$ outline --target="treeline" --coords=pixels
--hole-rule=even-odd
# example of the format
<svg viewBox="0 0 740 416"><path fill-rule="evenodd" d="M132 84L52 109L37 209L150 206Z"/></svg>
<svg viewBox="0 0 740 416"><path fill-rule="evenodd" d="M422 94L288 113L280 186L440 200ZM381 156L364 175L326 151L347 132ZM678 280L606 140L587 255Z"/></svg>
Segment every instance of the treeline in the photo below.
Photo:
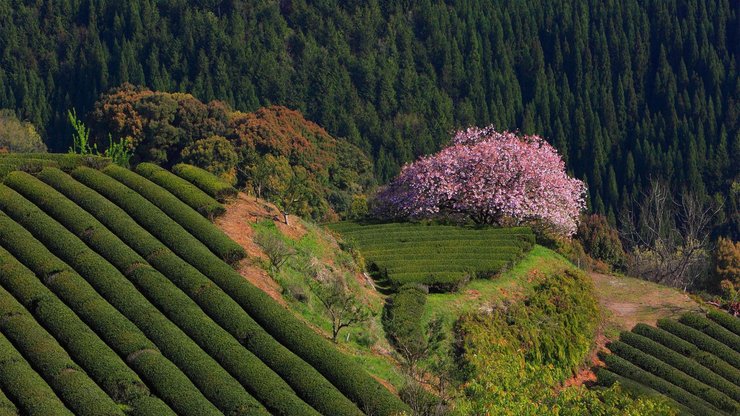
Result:
<svg viewBox="0 0 740 416"><path fill-rule="evenodd" d="M263 105L281 104L298 110L336 136L344 137L374 156L377 179L385 181L397 173L402 163L439 148L454 127L494 123L499 128L541 134L560 150L575 175L588 181L591 207L614 219L621 208L654 177L664 177L703 195L729 195L740 158L738 52L740 41L739 3L728 0L524 1L310 1L168 0L23 2L16 0L0 0L0 108L10 108L39 127L52 150L67 150L66 110L73 107L81 114L89 113L101 93L126 82L160 91L188 91L204 102L218 99L241 111L252 111Z"/></svg>

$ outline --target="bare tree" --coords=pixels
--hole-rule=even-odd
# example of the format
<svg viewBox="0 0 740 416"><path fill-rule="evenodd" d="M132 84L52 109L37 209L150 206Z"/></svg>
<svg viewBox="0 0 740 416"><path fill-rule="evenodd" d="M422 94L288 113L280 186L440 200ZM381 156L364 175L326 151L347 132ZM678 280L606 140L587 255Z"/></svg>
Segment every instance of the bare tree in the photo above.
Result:
<svg viewBox="0 0 740 416"><path fill-rule="evenodd" d="M681 288L685 290L697 284L700 277L707 273L711 225L721 208L710 202L706 202L694 194L684 190L677 199L665 184L657 181L652 181L649 189L634 200L631 208L623 213L621 235L631 252L629 263L629 273L645 279Z"/></svg>
<svg viewBox="0 0 740 416"><path fill-rule="evenodd" d="M289 258L296 254L295 249L287 244L281 237L274 232L272 232L265 230L261 230L257 232L255 239L255 243L260 246L268 257L271 266L275 272L279 272L281 268Z"/></svg>
<svg viewBox="0 0 740 416"><path fill-rule="evenodd" d="M367 307L359 300L354 292L345 286L342 276L332 275L328 282L320 282L313 280L309 281L313 287L313 291L326 310L332 324L332 340L336 343L338 338L339 332L344 328L367 321L370 317L370 313Z"/></svg>

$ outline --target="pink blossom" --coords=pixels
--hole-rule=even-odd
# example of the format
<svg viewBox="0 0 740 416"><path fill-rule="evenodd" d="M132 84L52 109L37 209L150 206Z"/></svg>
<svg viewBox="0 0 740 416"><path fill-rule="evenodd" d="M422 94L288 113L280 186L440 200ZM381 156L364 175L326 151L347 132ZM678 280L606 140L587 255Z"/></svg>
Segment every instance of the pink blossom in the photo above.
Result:
<svg viewBox="0 0 740 416"><path fill-rule="evenodd" d="M498 223L503 217L511 218L521 224L536 219L550 224L565 235L571 235L575 232L580 213L585 207L585 186L583 182L567 175L564 162L556 150L539 136L518 135L511 132L497 132L492 126L484 128L471 128L455 133L450 145L434 155L426 156L413 163L405 165L398 176L378 195L378 199L386 214L396 218L430 218L452 213L465 215L480 223Z"/></svg>

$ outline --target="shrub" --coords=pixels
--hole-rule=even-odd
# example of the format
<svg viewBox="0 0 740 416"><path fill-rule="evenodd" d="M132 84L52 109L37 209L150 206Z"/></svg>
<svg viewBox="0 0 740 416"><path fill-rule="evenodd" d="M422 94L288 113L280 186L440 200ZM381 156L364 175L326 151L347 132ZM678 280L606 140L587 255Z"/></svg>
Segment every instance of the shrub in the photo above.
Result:
<svg viewBox="0 0 740 416"><path fill-rule="evenodd" d="M608 370L626 378L634 380L639 380L639 382L657 391L686 406L701 415L712 416L721 416L721 413L713 408L710 404L665 380L654 375L644 370L615 354L608 354L602 357Z"/></svg>
<svg viewBox="0 0 740 416"><path fill-rule="evenodd" d="M226 212L223 205L194 185L161 167L151 163L141 163L136 168L136 172L162 187L171 193L204 216L212 220Z"/></svg>
<svg viewBox="0 0 740 416"><path fill-rule="evenodd" d="M160 355L157 346L147 339L139 328L102 298L88 282L53 255L35 237L41 238L47 246L72 263L79 258L84 270L88 271L86 277L96 284L96 288L113 295L118 301L116 306L124 311L129 310L139 314L141 305L133 303L118 292L119 286L108 280L103 271L111 265L105 262L91 262L91 258L77 255L91 252L86 245L14 191L3 185L0 189L0 208L7 213L13 213L15 219L21 222L32 231L34 236L4 214L0 214L0 243L45 281L52 291L67 304L113 348L131 364L142 377L176 412L189 415L221 414L198 390L193 384L177 367ZM149 327L142 325L142 329L150 329L152 335L163 337L156 326ZM155 362L157 367L153 369L146 368L147 363ZM164 344L169 348L175 348L177 344ZM141 314L141 319L147 319L146 314Z"/></svg>
<svg viewBox="0 0 740 416"><path fill-rule="evenodd" d="M138 376L70 309L39 281L33 273L0 246L0 282L23 306L27 308L44 327L53 335L96 382L115 400L135 407L134 403L151 393ZM153 398L149 401L139 403L163 409L167 407L158 399ZM171 410L162 414L173 414Z"/></svg>
<svg viewBox="0 0 740 416"><path fill-rule="evenodd" d="M51 388L29 364L4 335L0 332L0 386L12 399L23 413L32 416L45 416L49 415L68 416L73 416L72 412L68 409Z"/></svg>
<svg viewBox="0 0 740 416"><path fill-rule="evenodd" d="M239 161L239 157L232 143L224 137L216 135L215 135L195 141L181 151L182 160L187 163L199 166L220 178L229 178L229 182L233 183L236 178L236 166Z"/></svg>
<svg viewBox="0 0 740 416"><path fill-rule="evenodd" d="M589 255L595 259L603 261L615 268L620 269L626 265L626 255L624 250L617 230L609 224L605 216L597 214L593 214L584 217L578 227L576 238L582 243L585 250Z"/></svg>
<svg viewBox="0 0 740 416"><path fill-rule="evenodd" d="M686 313L680 317L679 322L701 331L710 336L714 339L723 343L728 347L733 349L737 352L740 352L740 336L739 336L725 328L721 325L709 319L705 316L694 313ZM740 363L740 354L736 357Z"/></svg>
<svg viewBox="0 0 740 416"><path fill-rule="evenodd" d="M695 361L684 356L648 338L632 332L623 332L620 336L621 341L644 352L653 356L671 366L720 391L736 401L740 401L740 387L730 382L704 367Z"/></svg>
<svg viewBox="0 0 740 416"><path fill-rule="evenodd" d="M92 211L131 246L139 249L139 255L118 241L112 234L105 236L100 233L111 233L94 218L90 217L76 225L70 221L68 225L87 235L86 240L99 251L111 256L127 253L128 260L115 265L121 270L127 270L137 263L144 264L143 256L158 269L166 274L167 278L149 267L140 267L127 274L165 313L215 357L272 410L284 414L312 412L266 364L271 366L302 398L318 408L332 409L337 414L354 414L359 411L314 370L271 338L232 300L197 270L179 258L136 223L119 208L98 194L68 178L58 177L55 185L76 201ZM129 189L128 193L133 199L133 204L149 212L154 218L154 224L168 225L183 230L163 213ZM98 178L105 187L120 195L126 195L125 186L96 171L78 173L93 181ZM54 210L58 220L64 222L67 211L62 200L43 205L45 209ZM56 191L50 190L35 197L40 198ZM229 333L220 328L209 316L220 323ZM236 340L243 342L249 351L242 348ZM123 296L128 298L136 294Z"/></svg>
<svg viewBox="0 0 740 416"><path fill-rule="evenodd" d="M714 255L714 274L717 284L721 281L726 280L730 281L734 286L740 289L740 241L735 242L729 239L720 237L717 242L717 246Z"/></svg>
<svg viewBox="0 0 740 416"><path fill-rule="evenodd" d="M364 371L361 366L338 351L330 343L304 324L262 291L248 282L227 264L221 260L196 239L140 196L122 189L123 185L111 180L99 172L87 169L80 169L71 173L76 179L99 192L119 206L184 260L194 266L233 298L248 315L256 321L255 329L263 328L279 342L313 367L362 409L381 415L389 415L409 409L398 399ZM247 348L262 348L263 352L254 353L264 359L263 354L273 354L278 345L265 344L270 339L265 332L265 338L244 338ZM220 308L226 299L214 299L214 304L198 302L203 307ZM238 322L226 314L226 321L216 320L223 326L233 325ZM285 378L284 372L295 372L295 367L285 367L276 370ZM326 401L325 397L315 397L326 406L336 405ZM129 231L123 230L117 235L122 236ZM305 378L297 373L296 380Z"/></svg>
<svg viewBox="0 0 740 416"><path fill-rule="evenodd" d="M116 404L73 360L51 335L28 314L27 310L2 288L0 292L0 315L4 317L0 322L0 330L18 349L74 412L89 415L124 415Z"/></svg>
<svg viewBox="0 0 740 416"><path fill-rule="evenodd" d="M732 399L715 389L704 384L689 376L685 373L644 352L625 343L618 341L611 343L608 347L612 352L651 373L665 380L669 380L673 384L703 399L717 408L732 414L740 411L740 405Z"/></svg>
<svg viewBox="0 0 740 416"><path fill-rule="evenodd" d="M707 315L711 319L740 337L740 319L734 317L728 313L714 310L710 310Z"/></svg>
<svg viewBox="0 0 740 416"><path fill-rule="evenodd" d="M222 202L237 195L238 191L231 185L206 170L187 164L181 163L174 166L172 170L176 175L190 182L211 196Z"/></svg>
<svg viewBox="0 0 740 416"><path fill-rule="evenodd" d="M413 371L417 361L424 356L428 348L428 344L421 323L428 290L421 285L407 284L400 287L399 291L389 297L384 308L382 320L385 331L390 343L403 358Z"/></svg>
<svg viewBox="0 0 740 416"><path fill-rule="evenodd" d="M657 322L659 328L664 329L695 345L702 350L710 353L725 361L736 368L740 368L740 356L733 350L722 343L714 339L700 331L678 322L667 319L662 319Z"/></svg>
<svg viewBox="0 0 740 416"><path fill-rule="evenodd" d="M189 206L164 189L143 177L127 169L114 165L110 165L102 171L138 193L164 212L194 236L202 242L211 250L225 261L233 263L245 257L246 253L242 247L232 240Z"/></svg>
<svg viewBox="0 0 740 416"><path fill-rule="evenodd" d="M740 371L726 362L707 352L701 350L691 343L680 338L670 332L644 324L640 323L633 328L633 332L659 343L681 354L690 358L736 385L740 385Z"/></svg>

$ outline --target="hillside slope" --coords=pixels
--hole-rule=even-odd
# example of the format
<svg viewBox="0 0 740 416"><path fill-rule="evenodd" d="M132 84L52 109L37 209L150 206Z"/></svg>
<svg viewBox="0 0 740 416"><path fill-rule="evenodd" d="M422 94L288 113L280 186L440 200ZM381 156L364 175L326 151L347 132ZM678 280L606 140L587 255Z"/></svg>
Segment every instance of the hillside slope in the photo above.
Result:
<svg viewBox="0 0 740 416"><path fill-rule="evenodd" d="M163 188L130 171L112 165L100 171L80 166L68 174L56 168L45 168L36 176L18 171L9 173L0 188L0 306L4 318L0 324L0 389L23 414L64 414L51 409L67 409L77 414L148 414L152 415L265 414L385 414L390 415L407 407L349 358L238 274L224 259L234 259L233 243L199 214ZM40 405L32 398L45 396Z"/></svg>

